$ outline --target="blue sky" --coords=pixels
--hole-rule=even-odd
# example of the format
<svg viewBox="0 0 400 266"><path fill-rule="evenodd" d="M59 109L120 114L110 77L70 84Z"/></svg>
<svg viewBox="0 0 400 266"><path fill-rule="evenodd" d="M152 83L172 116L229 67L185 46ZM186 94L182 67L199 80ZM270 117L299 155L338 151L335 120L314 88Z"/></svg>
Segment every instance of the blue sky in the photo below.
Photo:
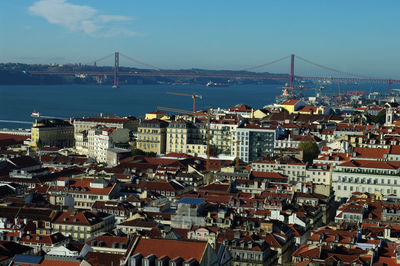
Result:
<svg viewBox="0 0 400 266"><path fill-rule="evenodd" d="M399 1L321 1L257 1L213 0L191 1L183 0L179 1L93 0L14 0L0 2L0 62L47 63L87 63L117 51L144 62L163 68L183 68L240 69L265 63L293 53L313 61L342 70L366 75L400 77L400 34ZM311 74L326 73L296 60L296 74ZM289 72L289 60L258 70L273 72ZM141 67L132 63L121 58L121 65ZM113 63L111 59L103 64Z"/></svg>

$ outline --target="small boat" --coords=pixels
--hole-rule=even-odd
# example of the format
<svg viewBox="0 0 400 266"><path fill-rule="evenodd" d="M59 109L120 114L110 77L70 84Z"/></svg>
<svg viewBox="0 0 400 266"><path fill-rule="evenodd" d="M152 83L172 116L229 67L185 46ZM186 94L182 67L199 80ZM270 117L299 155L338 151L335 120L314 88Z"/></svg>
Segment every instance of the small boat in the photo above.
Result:
<svg viewBox="0 0 400 266"><path fill-rule="evenodd" d="M40 116L39 112L32 112L31 115L31 117L40 117Z"/></svg>
<svg viewBox="0 0 400 266"><path fill-rule="evenodd" d="M211 81L207 83L206 86L209 87L227 87L230 85L227 83L216 83Z"/></svg>

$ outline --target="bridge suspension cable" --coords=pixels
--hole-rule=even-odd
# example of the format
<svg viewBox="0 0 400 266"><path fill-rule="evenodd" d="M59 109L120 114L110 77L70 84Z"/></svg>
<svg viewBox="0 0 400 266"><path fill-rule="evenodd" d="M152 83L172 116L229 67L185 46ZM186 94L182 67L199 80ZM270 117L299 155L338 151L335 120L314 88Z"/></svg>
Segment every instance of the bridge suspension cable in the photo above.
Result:
<svg viewBox="0 0 400 266"><path fill-rule="evenodd" d="M290 55L286 56L276 60L263 64L251 67L245 68L238 71L246 71L253 70L255 69L264 67L272 64L277 63L286 59L290 57Z"/></svg>
<svg viewBox="0 0 400 266"><path fill-rule="evenodd" d="M329 70L331 71L339 74L351 76L359 78L367 79L371 79L373 78L361 75L348 72L341 71L334 68L322 65L309 60L297 55L296 54L296 58L297 58L305 62L321 68L324 69Z"/></svg>
<svg viewBox="0 0 400 266"><path fill-rule="evenodd" d="M158 70L162 70L162 69L152 65L145 63L130 57L121 53L120 54L121 56L135 63L146 66L153 69Z"/></svg>
<svg viewBox="0 0 400 266"><path fill-rule="evenodd" d="M99 62L112 57L114 56L114 53L112 53L96 60L91 61L83 65L90 65L97 64Z"/></svg>

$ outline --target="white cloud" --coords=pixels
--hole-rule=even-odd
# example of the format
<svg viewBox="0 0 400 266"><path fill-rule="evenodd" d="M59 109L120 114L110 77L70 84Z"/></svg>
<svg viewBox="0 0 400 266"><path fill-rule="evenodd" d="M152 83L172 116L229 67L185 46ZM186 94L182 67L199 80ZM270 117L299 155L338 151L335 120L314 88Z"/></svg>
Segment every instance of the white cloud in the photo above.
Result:
<svg viewBox="0 0 400 266"><path fill-rule="evenodd" d="M105 23L112 22L129 21L133 19L131 17L116 15L101 15L97 17L101 20L99 21L101 21Z"/></svg>
<svg viewBox="0 0 400 266"><path fill-rule="evenodd" d="M99 11L92 7L84 5L78 5L67 2L67 0L39 0L29 7L29 12L33 15L39 16L45 18L49 23L63 26L72 31L82 31L92 36L103 37L107 37L109 30L110 24L117 22L126 22L132 20L130 17L117 15L107 15L105 14L99 15ZM121 35L133 36L133 32L124 28L118 28L112 32L119 33L112 36Z"/></svg>

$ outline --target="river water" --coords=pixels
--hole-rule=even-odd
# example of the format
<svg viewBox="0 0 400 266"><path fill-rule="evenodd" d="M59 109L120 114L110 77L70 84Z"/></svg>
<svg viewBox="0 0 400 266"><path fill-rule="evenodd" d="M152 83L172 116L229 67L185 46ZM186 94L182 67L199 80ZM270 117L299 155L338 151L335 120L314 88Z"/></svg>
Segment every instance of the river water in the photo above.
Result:
<svg viewBox="0 0 400 266"><path fill-rule="evenodd" d="M249 105L256 109L275 102L275 97L282 93L278 85L236 85L228 87L207 87L203 85L125 85L118 88L112 88L107 85L63 85L31 86L0 86L0 128L29 128L30 126L27 122L31 122L35 119L30 116L33 111L40 112L40 115L63 118L89 116L96 116L100 113L112 115L126 116L131 115L142 118L146 112L154 111L158 106L182 109L192 110L192 97L170 95L166 92L176 92L202 95L202 99L197 99L197 109L211 107L218 107L225 108L242 103ZM362 89L366 91L385 91L386 84L343 84L341 89ZM333 87L330 93L337 91L337 85L330 85ZM313 95L315 90L307 90L306 94ZM3 122L11 120L15 122ZM22 121L16 124L15 121Z"/></svg>

